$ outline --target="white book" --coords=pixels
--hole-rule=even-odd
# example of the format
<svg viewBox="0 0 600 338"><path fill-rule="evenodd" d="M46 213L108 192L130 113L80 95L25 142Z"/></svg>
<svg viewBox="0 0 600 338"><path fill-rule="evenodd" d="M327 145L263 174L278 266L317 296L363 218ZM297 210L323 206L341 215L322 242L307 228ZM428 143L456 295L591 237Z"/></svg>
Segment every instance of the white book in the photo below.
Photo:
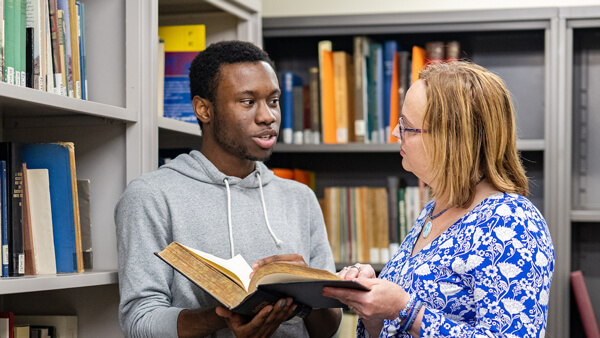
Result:
<svg viewBox="0 0 600 338"><path fill-rule="evenodd" d="M27 169L29 202L30 204L30 215L34 253L34 258L37 274L56 274L56 265L53 233L53 229L48 169Z"/></svg>
<svg viewBox="0 0 600 338"><path fill-rule="evenodd" d="M10 336L10 331L9 318L0 318L0 338L9 338Z"/></svg>

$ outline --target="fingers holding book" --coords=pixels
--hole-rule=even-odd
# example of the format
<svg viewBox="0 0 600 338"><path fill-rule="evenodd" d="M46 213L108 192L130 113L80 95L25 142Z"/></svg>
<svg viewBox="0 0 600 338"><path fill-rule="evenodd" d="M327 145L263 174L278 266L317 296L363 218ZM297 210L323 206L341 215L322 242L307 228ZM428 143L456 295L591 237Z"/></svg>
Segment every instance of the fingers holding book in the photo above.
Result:
<svg viewBox="0 0 600 338"><path fill-rule="evenodd" d="M376 276L375 272L371 265L365 264L356 263L356 264L350 266L346 266L341 270L337 274L340 278L348 280L352 280L352 279L361 277L366 278L375 278Z"/></svg>
<svg viewBox="0 0 600 338"><path fill-rule="evenodd" d="M270 337L279 326L282 323L290 318L294 312L297 306L291 297L281 299L273 305L268 305L261 309L257 315L251 318L231 311L222 306L218 306L216 310L216 314L224 318L229 328L232 330L236 337Z"/></svg>

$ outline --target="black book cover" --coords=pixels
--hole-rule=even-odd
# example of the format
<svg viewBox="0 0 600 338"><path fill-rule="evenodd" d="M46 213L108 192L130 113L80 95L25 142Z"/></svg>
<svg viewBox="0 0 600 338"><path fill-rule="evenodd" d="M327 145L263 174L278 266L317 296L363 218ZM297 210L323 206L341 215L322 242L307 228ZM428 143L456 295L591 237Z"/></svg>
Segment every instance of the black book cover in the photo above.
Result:
<svg viewBox="0 0 600 338"><path fill-rule="evenodd" d="M22 165L22 153L20 144L11 142L0 142L0 160L5 160L7 164L8 196L8 213L7 217L8 223L9 276L23 276L25 263L22 221L23 180Z"/></svg>

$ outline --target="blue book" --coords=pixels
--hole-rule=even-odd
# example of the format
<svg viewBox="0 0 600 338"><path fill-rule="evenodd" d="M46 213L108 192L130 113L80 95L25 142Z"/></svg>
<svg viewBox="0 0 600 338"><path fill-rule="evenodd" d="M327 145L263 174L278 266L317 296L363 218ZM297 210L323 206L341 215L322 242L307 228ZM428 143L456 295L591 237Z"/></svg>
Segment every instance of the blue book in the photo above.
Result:
<svg viewBox="0 0 600 338"><path fill-rule="evenodd" d="M189 69L193 60L199 52L165 52L165 59L164 96L164 117L175 119L181 121L197 124L197 118L194 111L190 94Z"/></svg>
<svg viewBox="0 0 600 338"><path fill-rule="evenodd" d="M7 210L6 214L8 231L7 230L8 246L8 275L12 277L24 275L24 268L25 264L23 235L22 214L23 165L21 144L13 142L0 142L0 160L6 161L6 187L7 197L6 204Z"/></svg>
<svg viewBox="0 0 600 338"><path fill-rule="evenodd" d="M79 27L79 49L80 67L81 95L81 99L87 100L87 90L86 67L85 42L85 23L84 8L84 4L80 2L76 2L78 12L79 20L78 19Z"/></svg>
<svg viewBox="0 0 600 338"><path fill-rule="evenodd" d="M6 161L2 160L0 163L0 220L1 242L0 242L2 251L0 255L1 259L1 277L9 277L8 268L8 259L9 261L8 252L8 209L7 200L8 202L7 193L8 189L7 170L7 166Z"/></svg>
<svg viewBox="0 0 600 338"><path fill-rule="evenodd" d="M81 240L76 236L80 234L79 221L75 216L75 203L77 191L73 184L76 180L74 153L74 143L65 142L63 143L51 143L29 144L23 145L23 160L27 165L27 169L48 169L49 176L54 242L57 273L71 273L81 271L83 262L81 246ZM81 263L81 268L77 268Z"/></svg>
<svg viewBox="0 0 600 338"><path fill-rule="evenodd" d="M298 76L291 72L283 72L283 86L281 98L281 108L282 120L281 122L283 134L283 143L288 144L293 144L294 122L294 103L293 96L294 87L302 86L302 80Z"/></svg>
<svg viewBox="0 0 600 338"><path fill-rule="evenodd" d="M392 84L394 64L394 55L398 48L398 43L394 40L389 40L384 42L384 53L383 57L384 69L384 91L383 95L384 105L383 117L384 135L384 142L386 142L390 134L391 96L392 95L391 90ZM398 95L397 93L394 94Z"/></svg>

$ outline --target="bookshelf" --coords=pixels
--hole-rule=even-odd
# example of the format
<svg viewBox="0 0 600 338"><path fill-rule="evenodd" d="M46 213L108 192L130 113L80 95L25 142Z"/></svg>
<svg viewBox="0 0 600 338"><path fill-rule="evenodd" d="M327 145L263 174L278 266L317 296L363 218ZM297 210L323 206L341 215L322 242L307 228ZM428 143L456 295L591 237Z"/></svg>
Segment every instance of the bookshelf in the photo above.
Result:
<svg viewBox="0 0 600 338"><path fill-rule="evenodd" d="M261 9L262 5L259 0L236 0L232 1L222 0L206 0L202 1L188 0L159 0L158 26L197 24L204 24L206 28L206 46L218 41L239 39L252 42L258 45L262 43ZM157 117L159 148L164 149L182 148L199 146L201 133L199 126L195 123L186 123L159 116Z"/></svg>
<svg viewBox="0 0 600 338"><path fill-rule="evenodd" d="M560 275L567 274L571 271L582 270L585 277L588 290L597 290L600 286L600 271L597 262L600 257L600 237L597 230L600 225L600 197L599 190L600 157L597 152L600 139L595 131L600 125L600 101L595 94L600 90L600 7L573 7L561 9L559 20L565 47L565 62L561 74L564 74L566 95L559 108L564 110L563 122L565 127L558 141L564 141L565 148L563 170L571 179L566 182L561 221L567 225L561 228L560 243L570 255L563 259L563 265ZM571 310L569 336L583 336L584 333L576 306L572 301L569 306ZM600 316L600 297L595 292L589 292L597 321ZM569 301L569 294L563 296Z"/></svg>
<svg viewBox="0 0 600 338"><path fill-rule="evenodd" d="M152 56L144 51L149 49L146 45L150 24L151 3L145 0L110 0L99 2L84 1L86 8L86 39L89 100L85 101L20 87L0 83L0 136L3 141L26 142L44 142L73 141L75 146L78 179L91 179L91 211L94 260L94 269L81 274L68 274L28 276L17 278L4 278L0 280L0 311L9 311L20 314L77 315L79 323L79 336L122 336L117 319L118 302L116 234L113 218L113 210L128 181L150 168L145 161L149 134L144 132L147 124L142 112L152 109L142 98L145 83L150 83Z"/></svg>
<svg viewBox="0 0 600 338"><path fill-rule="evenodd" d="M554 238L562 232L559 219L565 215L556 208L562 201L557 194L555 182L562 182L564 178L556 153L561 147L554 138L562 125L556 120L560 113L558 108L559 86L556 80L560 59L559 8L540 8L512 10L482 10L445 12L353 15L305 17L266 18L263 21L264 47L276 63L279 72L288 71L307 77L309 67L318 67L317 46L320 40L332 40L334 51L341 50L353 53L353 36L366 35L381 43L392 38L406 51L414 45L424 46L426 42L458 40L461 44L462 55L500 75L505 81L513 97L517 113L518 143L530 181L531 200L544 214ZM402 170L398 144L278 145L268 165L316 171L317 195L323 197L324 186L356 186L360 185L385 187L387 176L399 176L409 185L417 185L416 178ZM553 336L567 336L568 328L564 319L570 312L562 306L568 303L568 284L556 273L553 286L547 333ZM555 241L558 257L563 251ZM339 266L348 265L342 261ZM583 218L591 214L579 215Z"/></svg>

